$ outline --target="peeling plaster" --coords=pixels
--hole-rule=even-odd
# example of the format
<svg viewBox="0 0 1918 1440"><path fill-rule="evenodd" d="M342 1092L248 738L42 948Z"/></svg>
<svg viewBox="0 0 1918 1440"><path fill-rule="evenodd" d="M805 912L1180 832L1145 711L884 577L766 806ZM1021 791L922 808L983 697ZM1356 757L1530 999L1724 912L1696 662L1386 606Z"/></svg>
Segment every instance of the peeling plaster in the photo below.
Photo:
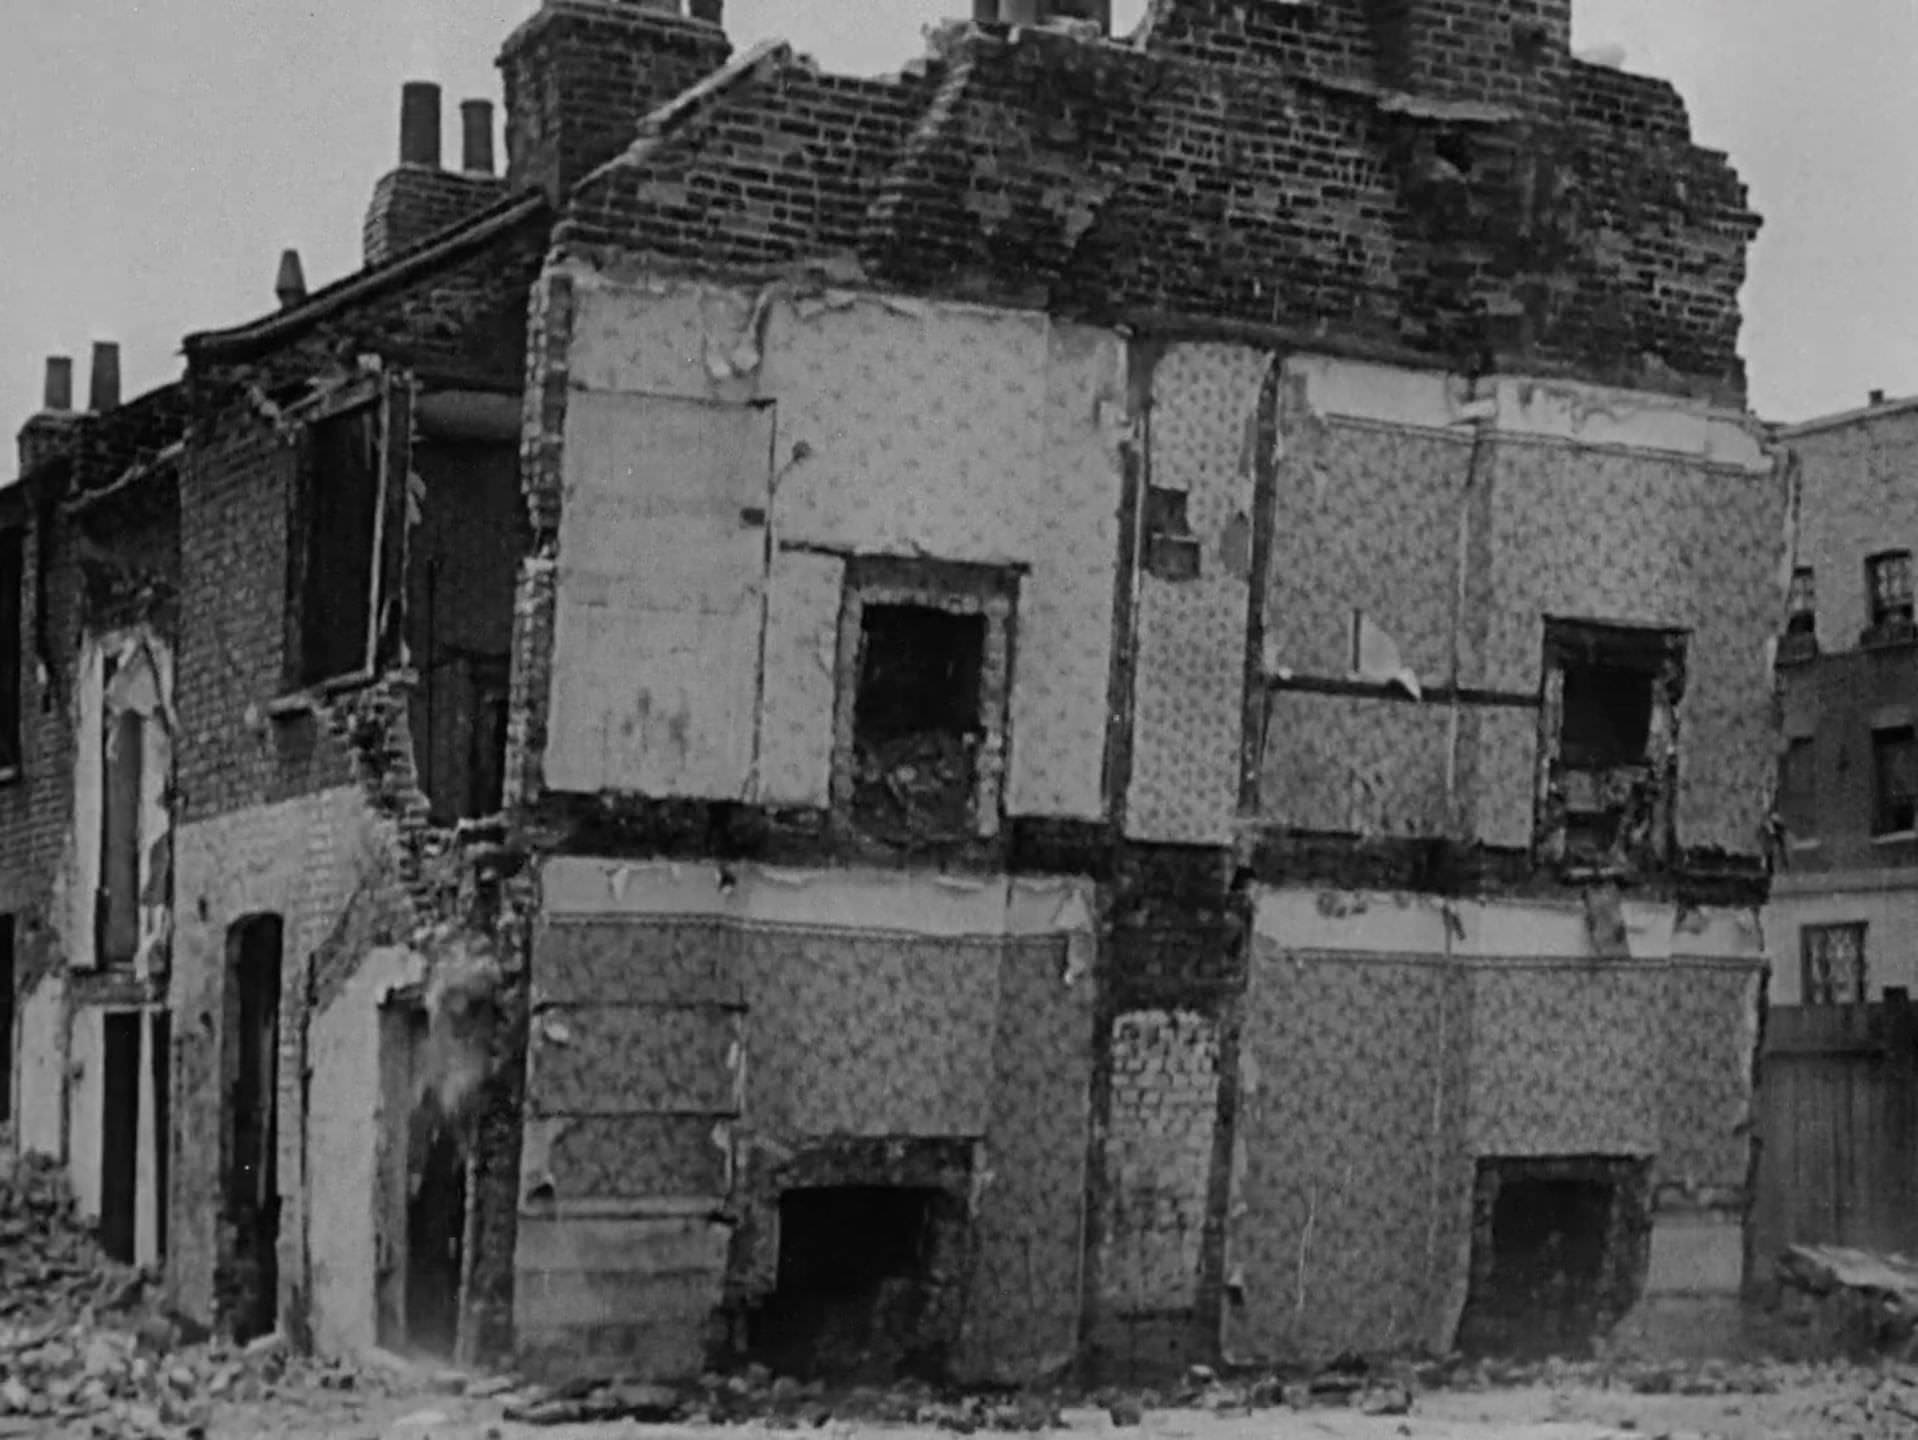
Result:
<svg viewBox="0 0 1918 1440"><path fill-rule="evenodd" d="M1774 464L1762 425L1750 415L1675 397L1567 381L1501 376L1479 382L1493 393L1475 397L1463 376L1303 355L1288 361L1288 372L1305 377L1308 406L1315 415L1417 429L1459 432L1462 427L1482 422L1499 438L1534 440L1601 448L1616 448L1705 462L1755 474L1769 473Z"/></svg>
<svg viewBox="0 0 1918 1440"><path fill-rule="evenodd" d="M816 806L828 803L833 690L826 660L836 647L840 568L848 556L923 557L1022 568L1016 642L1021 665L1011 695L1005 802L1008 812L1096 818L1104 812L1101 788L1121 447L1133 425L1125 401L1125 346L1113 331L1058 323L1041 313L853 292L803 275L751 290L636 273L627 280L582 270L576 277L565 466L568 496L560 548L554 703L546 775L558 790L616 789ZM720 767L679 761L664 740L657 773L643 786L630 774L595 775L589 733L610 732L617 752L621 724L667 729L666 720L607 685L579 694L584 673L630 674L634 665L614 661L610 639L580 622L579 534L646 509L626 456L642 446L636 436L580 428L594 406L640 411L676 405L764 409L775 433L754 455L759 497L736 500L761 518L702 540L707 575L722 573L763 599L697 646L703 683L737 696L687 735L756 726L756 734L730 737L728 753L752 757ZM730 500L710 495L714 526Z"/></svg>
<svg viewBox="0 0 1918 1440"><path fill-rule="evenodd" d="M551 916L634 915L722 915L753 923L787 926L835 925L924 936L1065 935L1090 948L1096 936L1096 885L1085 878L998 877L957 884L955 877L891 870L840 869L812 871L754 865L658 862L621 862L559 856L545 862L541 878L545 912ZM1068 974L1090 951L1068 961Z"/></svg>
<svg viewBox="0 0 1918 1440"><path fill-rule="evenodd" d="M54 885L53 914L65 916L60 940L68 965L75 970L97 969L94 898L99 882L101 826L103 822L105 739L112 716L128 710L160 723L143 726L141 829L145 845L140 862L141 930L134 972L142 980L164 966L171 944L172 886L172 749L178 721L173 708L174 665L171 647L147 626L87 637L83 643L74 698L76 740L73 821L65 843L65 856ZM105 683L108 659L116 665L113 684Z"/></svg>

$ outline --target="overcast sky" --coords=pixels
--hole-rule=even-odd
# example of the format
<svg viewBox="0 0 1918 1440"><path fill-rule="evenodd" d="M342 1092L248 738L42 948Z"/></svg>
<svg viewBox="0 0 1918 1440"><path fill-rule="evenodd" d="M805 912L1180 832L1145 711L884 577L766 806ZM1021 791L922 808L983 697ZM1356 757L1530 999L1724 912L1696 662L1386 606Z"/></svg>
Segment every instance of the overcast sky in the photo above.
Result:
<svg viewBox="0 0 1918 1440"><path fill-rule="evenodd" d="M282 247L300 248L314 288L357 267L360 222L373 180L395 161L399 88L405 78L435 79L445 87L446 155L457 157L457 100L498 94L497 47L537 0L8 0L0 67L0 415L10 433L38 405L44 356L73 354L82 405L89 344L98 337L122 342L127 396L175 376L182 334L232 323L273 308L272 277ZM1798 0L1579 0L1576 47L1624 46L1628 68L1674 79L1689 101L1700 142L1731 152L1766 219L1746 293L1744 342L1755 408L1769 419L1795 419L1861 404L1869 388L1918 392L1918 268L1906 258L1918 217L1918 168L1903 158L1918 127L1918 6L1911 0L1848 0L1826 15ZM970 9L970 0L728 0L728 26L737 45L777 35L835 70L889 72L920 51L922 25ZM1115 0L1119 26L1130 29L1145 0Z"/></svg>

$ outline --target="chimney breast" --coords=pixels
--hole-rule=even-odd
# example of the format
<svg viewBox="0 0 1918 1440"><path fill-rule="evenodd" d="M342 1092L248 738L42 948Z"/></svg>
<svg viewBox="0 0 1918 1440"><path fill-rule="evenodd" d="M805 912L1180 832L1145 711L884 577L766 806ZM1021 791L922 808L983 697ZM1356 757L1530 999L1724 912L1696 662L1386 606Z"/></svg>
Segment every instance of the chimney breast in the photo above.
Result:
<svg viewBox="0 0 1918 1440"><path fill-rule="evenodd" d="M1111 0L973 0L973 17L976 22L998 22L1030 27L1040 25L1050 20L1075 20L1096 22L1102 34L1111 34Z"/></svg>
<svg viewBox="0 0 1918 1440"><path fill-rule="evenodd" d="M280 259L275 285L275 293L283 309L289 309L303 302L308 294L300 255L296 249L289 248L284 250Z"/></svg>
<svg viewBox="0 0 1918 1440"><path fill-rule="evenodd" d="M436 83L411 80L403 85L400 142L400 163L439 168L441 161L441 90Z"/></svg>
<svg viewBox="0 0 1918 1440"><path fill-rule="evenodd" d="M492 103L484 99L470 99L461 102L462 136L462 169L468 174L490 176L494 174L494 113Z"/></svg>
<svg viewBox="0 0 1918 1440"><path fill-rule="evenodd" d="M1886 393L1883 389L1874 389L1869 392L1869 403L1873 406L1878 406L1885 403Z"/></svg>
<svg viewBox="0 0 1918 1440"><path fill-rule="evenodd" d="M120 402L120 351L118 343L101 341L93 345L90 387L90 409L95 413L104 413L117 407Z"/></svg>
<svg viewBox="0 0 1918 1440"><path fill-rule="evenodd" d="M50 356L46 358L43 409L49 412L63 413L71 411L73 400L73 362L69 356Z"/></svg>

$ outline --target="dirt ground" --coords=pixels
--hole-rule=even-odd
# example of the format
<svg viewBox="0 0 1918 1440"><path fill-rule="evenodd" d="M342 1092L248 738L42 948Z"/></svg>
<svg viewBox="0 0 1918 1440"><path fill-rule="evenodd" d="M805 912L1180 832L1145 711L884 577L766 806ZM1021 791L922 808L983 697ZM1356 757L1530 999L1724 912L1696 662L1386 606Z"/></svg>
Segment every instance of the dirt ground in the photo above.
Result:
<svg viewBox="0 0 1918 1440"><path fill-rule="evenodd" d="M1103 1409L1067 1408L1041 1433L1132 1440L1543 1440L1788 1440L1847 1440L1918 1436L1918 1371L1907 1367L1766 1367L1759 1389L1741 1388L1718 1394L1642 1394L1630 1385L1573 1375L1512 1388L1427 1390L1411 1395L1407 1414L1368 1414L1350 1406L1275 1406L1223 1412L1206 1408L1147 1409L1137 1424L1119 1424ZM837 1440L943 1440L955 1432L951 1425L900 1425L811 1417L759 1419L746 1423L643 1424L629 1420L540 1426L506 1419L509 1397L478 1398L400 1385L361 1392L293 1387L265 1399L215 1405L207 1417L207 1440L247 1440L264 1435L316 1440L592 1440L645 1436L649 1440L785 1440L810 1430ZM24 1429L0 1420L0 1437L139 1435L138 1425L117 1429L102 1418L71 1427Z"/></svg>

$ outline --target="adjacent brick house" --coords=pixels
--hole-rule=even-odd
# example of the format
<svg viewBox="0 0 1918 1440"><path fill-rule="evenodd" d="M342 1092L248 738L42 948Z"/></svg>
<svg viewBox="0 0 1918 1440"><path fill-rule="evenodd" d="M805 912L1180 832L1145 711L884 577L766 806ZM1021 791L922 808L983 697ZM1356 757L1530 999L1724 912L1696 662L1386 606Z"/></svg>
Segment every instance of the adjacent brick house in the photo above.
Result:
<svg viewBox="0 0 1918 1440"><path fill-rule="evenodd" d="M322 1347L459 1337L546 1370L690 1372L742 1351L794 1369L921 1365L975 1379L1414 1346L1580 1345L1606 1325L1723 1312L1739 1285L1750 1082L1762 987L1770 679L1760 653L1781 608L1785 486L1744 413L1736 296L1756 221L1725 158L1695 147L1672 89L1571 59L1568 4L1158 1L1135 37L1107 37L1100 6L982 6L899 78L834 78L776 44L733 55L716 5L549 0L505 44L507 176L444 177L410 89L401 167L376 190L364 271L254 324L187 340L190 429L177 457L179 592L170 1014L208 1042L173 1062L168 1275L182 1304L246 1327L307 1326Z"/></svg>
<svg viewBox="0 0 1918 1440"><path fill-rule="evenodd" d="M1886 989L1918 987L1918 958L1909 938L1918 919L1918 753L1913 727L1918 723L1918 628L1914 628L1911 555L1918 528L1907 481L1918 455L1918 402L1879 395L1866 407L1782 428L1777 434L1794 463L1795 536L1790 607L1777 643L1779 690L1778 866L1769 923L1778 963L1774 997L1785 1004L1839 1005L1881 1000Z"/></svg>
<svg viewBox="0 0 1918 1440"><path fill-rule="evenodd" d="M0 722L7 743L0 783L0 930L7 978L7 1096L19 1144L66 1159L81 1213L97 1223L107 1249L128 1262L154 1263L166 1248L170 1033L167 1005L172 881L170 792L178 734L172 687L179 626L179 465L187 410L181 386L171 384L121 405L116 346L95 347L89 411L73 412L70 361L50 361L45 407L20 434L20 481L4 494L5 530L0 532L0 594L5 594Z"/></svg>

